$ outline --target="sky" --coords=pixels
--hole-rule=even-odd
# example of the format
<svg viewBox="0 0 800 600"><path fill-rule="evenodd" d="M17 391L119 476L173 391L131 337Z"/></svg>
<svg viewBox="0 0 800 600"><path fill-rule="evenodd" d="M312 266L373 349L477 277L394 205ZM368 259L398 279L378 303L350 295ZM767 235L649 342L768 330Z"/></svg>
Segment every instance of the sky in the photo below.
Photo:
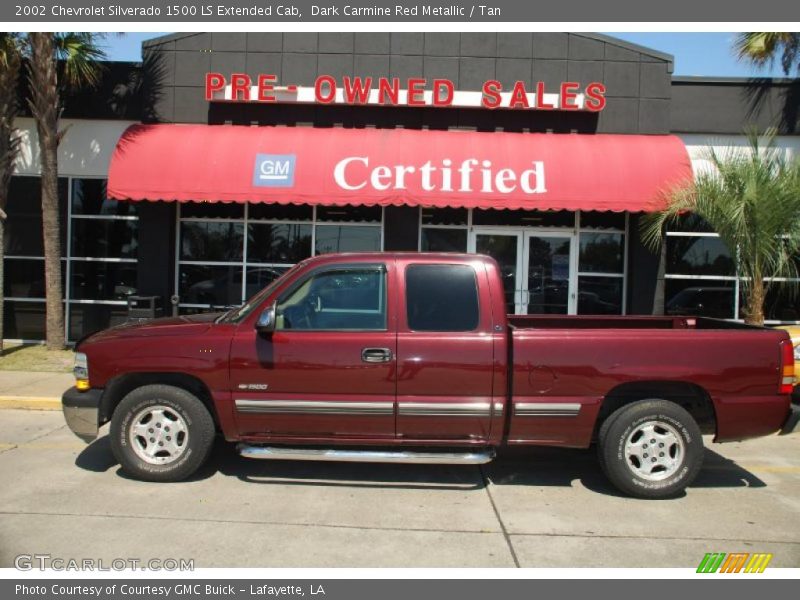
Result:
<svg viewBox="0 0 800 600"><path fill-rule="evenodd" d="M770 68L758 70L747 64L737 60L732 49L735 33L721 33L683 32L679 33L659 32L652 33L610 32L609 35L675 56L674 76L704 76L737 77L766 76L783 77L783 71L777 63ZM134 32L120 35L110 34L105 40L106 52L111 60L128 61L137 61L141 59L141 41L167 34L167 32Z"/></svg>

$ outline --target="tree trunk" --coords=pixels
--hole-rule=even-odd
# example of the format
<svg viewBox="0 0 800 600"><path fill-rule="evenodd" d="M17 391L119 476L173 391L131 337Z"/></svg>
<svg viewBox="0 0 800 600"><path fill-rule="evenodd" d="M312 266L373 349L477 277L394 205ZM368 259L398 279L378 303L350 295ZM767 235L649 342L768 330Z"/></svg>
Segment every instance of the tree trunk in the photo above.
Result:
<svg viewBox="0 0 800 600"><path fill-rule="evenodd" d="M58 189L58 169L57 164L59 96L57 82L54 41L52 33L30 33L31 57L30 73L31 93L31 108L36 122L39 142L41 169L41 190L46 290L46 344L48 350L59 350L65 347L64 312L62 293L60 224Z"/></svg>
<svg viewBox="0 0 800 600"><path fill-rule="evenodd" d="M764 283L759 279L754 281L747 287L747 298L745 310L745 323L760 326L764 324L765 317L764 312L765 292Z"/></svg>

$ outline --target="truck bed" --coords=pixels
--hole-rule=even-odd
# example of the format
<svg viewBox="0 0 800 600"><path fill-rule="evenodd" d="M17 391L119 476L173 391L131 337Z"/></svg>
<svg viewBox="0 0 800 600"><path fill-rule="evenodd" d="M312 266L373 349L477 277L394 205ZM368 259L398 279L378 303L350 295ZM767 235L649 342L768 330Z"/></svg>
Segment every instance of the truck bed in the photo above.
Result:
<svg viewBox="0 0 800 600"><path fill-rule="evenodd" d="M665 316L509 316L512 375L510 387L515 413L536 411L539 404L570 407L571 416L566 409L549 419L512 420L509 442L586 446L591 442L601 405L613 406L614 399L627 397L662 398L685 402L688 398L709 399L715 409L701 425L705 431L716 434L717 441L729 441L767 434L780 428L788 409L788 398L777 394L780 377L780 342L787 339L786 332L709 318ZM752 421L755 414L760 416L756 427Z"/></svg>

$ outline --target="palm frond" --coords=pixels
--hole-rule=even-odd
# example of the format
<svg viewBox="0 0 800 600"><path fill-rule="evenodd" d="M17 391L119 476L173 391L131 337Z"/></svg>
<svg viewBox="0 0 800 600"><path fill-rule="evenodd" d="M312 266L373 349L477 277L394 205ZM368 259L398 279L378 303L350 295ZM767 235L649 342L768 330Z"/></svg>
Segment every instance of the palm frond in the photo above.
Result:
<svg viewBox="0 0 800 600"><path fill-rule="evenodd" d="M788 75L795 65L800 71L800 32L745 32L737 35L734 44L734 50L739 60L749 62L755 66L760 68L774 64L775 60L779 57L784 73Z"/></svg>
<svg viewBox="0 0 800 600"><path fill-rule="evenodd" d="M671 192L666 209L643 219L641 234L644 243L654 249L662 240L664 228L680 214L693 213L709 224L729 250L734 260L746 296L755 291L751 298L763 298L763 291L773 286L791 287L775 280L798 277L798 265L795 258L800 250L800 161L787 159L786 154L774 146L775 132L771 130L759 136L754 130L747 133L748 145L743 148L730 148L722 153L712 149L704 155L709 168L700 171L692 184ZM748 301L748 310L754 309Z"/></svg>
<svg viewBox="0 0 800 600"><path fill-rule="evenodd" d="M103 67L100 62L106 58L105 51L97 44L100 34L87 32L67 32L54 35L56 58L64 61L64 75L65 83L71 87L87 86L94 87L99 83Z"/></svg>

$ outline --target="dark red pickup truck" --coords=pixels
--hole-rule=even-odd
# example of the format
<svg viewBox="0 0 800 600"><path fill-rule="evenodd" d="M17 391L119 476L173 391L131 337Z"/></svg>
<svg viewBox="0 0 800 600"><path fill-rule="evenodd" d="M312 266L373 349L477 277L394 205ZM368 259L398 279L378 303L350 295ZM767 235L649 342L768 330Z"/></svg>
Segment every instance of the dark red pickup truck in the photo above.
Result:
<svg viewBox="0 0 800 600"><path fill-rule="evenodd" d="M398 253L325 255L304 261L241 306L226 313L168 318L120 326L95 334L78 344L75 387L63 394L64 413L71 429L87 442L97 437L99 426L111 420L111 448L125 471L144 480L171 481L189 477L207 458L218 431L247 457L269 459L480 464L491 460L497 447L539 445L586 448L596 441L602 468L618 489L635 496L658 499L681 492L699 472L703 456L702 433L713 433L718 443L795 430L799 409L789 400L794 380L792 347L786 332L703 318L675 317L508 316L499 267L491 258L473 255Z"/></svg>

